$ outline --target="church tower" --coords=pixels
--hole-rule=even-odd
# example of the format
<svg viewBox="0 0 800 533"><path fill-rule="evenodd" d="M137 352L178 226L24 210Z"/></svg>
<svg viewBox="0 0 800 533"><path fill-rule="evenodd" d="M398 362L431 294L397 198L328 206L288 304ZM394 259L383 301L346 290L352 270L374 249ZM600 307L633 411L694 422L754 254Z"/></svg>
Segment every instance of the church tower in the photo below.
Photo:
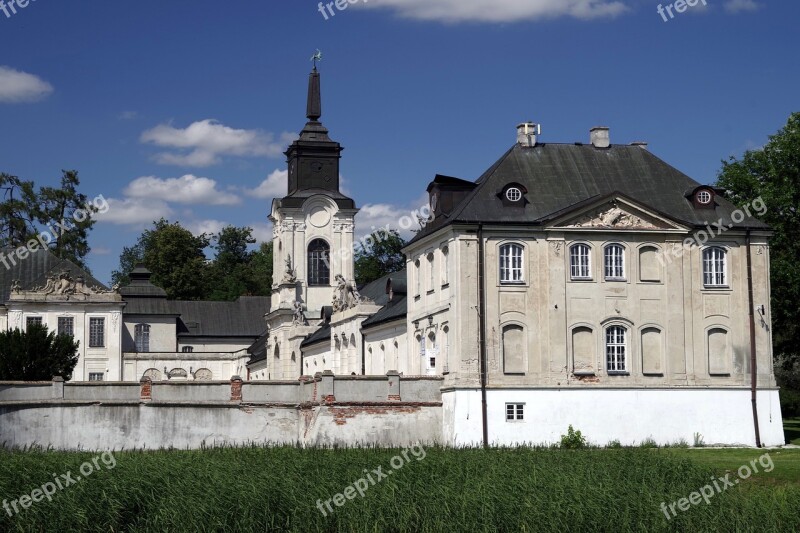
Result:
<svg viewBox="0 0 800 533"><path fill-rule="evenodd" d="M320 74L315 66L309 77L307 108L307 121L298 139L294 141L285 153L288 165L288 179L287 196L273 200L270 217L273 224L273 289L271 312L266 316L271 335L270 343L280 350L278 331L292 326L294 330L284 332L294 338L305 330L296 320L293 313L297 301L304 305L308 319L313 326L317 323L323 308L331 305L336 274L350 281L354 279L353 245L354 239L354 217L358 211L353 200L341 193L339 167L343 147L330 138L328 131L320 121L322 113ZM288 362L285 354L280 364L289 376L296 378L300 367ZM299 342L290 341L294 353L299 358ZM284 342L290 339L284 335Z"/></svg>

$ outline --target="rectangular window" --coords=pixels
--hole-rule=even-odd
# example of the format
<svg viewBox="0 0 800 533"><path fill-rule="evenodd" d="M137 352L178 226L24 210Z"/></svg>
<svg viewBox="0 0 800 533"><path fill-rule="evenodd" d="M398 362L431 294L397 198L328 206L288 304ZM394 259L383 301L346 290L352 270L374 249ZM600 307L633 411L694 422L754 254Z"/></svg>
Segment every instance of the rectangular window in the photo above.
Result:
<svg viewBox="0 0 800 533"><path fill-rule="evenodd" d="M150 333L150 324L137 324L135 327L135 341L136 351L140 353L146 353L150 351L149 347Z"/></svg>
<svg viewBox="0 0 800 533"><path fill-rule="evenodd" d="M39 316L28 316L26 320L26 327L29 328L32 326L41 326L43 323L43 318Z"/></svg>
<svg viewBox="0 0 800 533"><path fill-rule="evenodd" d="M433 252L427 256L429 278L428 289L429 293L435 290L435 264Z"/></svg>
<svg viewBox="0 0 800 533"><path fill-rule="evenodd" d="M626 372L626 328L619 326L611 326L606 331L606 343L607 369L609 373L620 372Z"/></svg>
<svg viewBox="0 0 800 533"><path fill-rule="evenodd" d="M105 334L104 327L105 319L103 318L93 317L95 318L90 318L90 324L89 347L105 347Z"/></svg>
<svg viewBox="0 0 800 533"><path fill-rule="evenodd" d="M588 245L582 244L577 244L570 248L571 279L575 280L576 279L580 280L591 279L590 266L590 249Z"/></svg>
<svg viewBox="0 0 800 533"><path fill-rule="evenodd" d="M508 244L500 247L500 259L499 263L500 273L500 283L524 283L523 260L523 246L516 244Z"/></svg>
<svg viewBox="0 0 800 533"><path fill-rule="evenodd" d="M605 252L605 278L608 280L625 280L624 262L624 247L620 245L614 244L606 247Z"/></svg>
<svg viewBox="0 0 800 533"><path fill-rule="evenodd" d="M96 372L98 373L89 373L89 381L104 381L104 373L100 372Z"/></svg>
<svg viewBox="0 0 800 533"><path fill-rule="evenodd" d="M442 283L443 286L449 283L448 279L449 259L449 248L445 246L442 250L441 275Z"/></svg>
<svg viewBox="0 0 800 533"><path fill-rule="evenodd" d="M720 248L715 247L704 250L703 259L704 285L708 287L723 287L727 286L726 265L726 251Z"/></svg>
<svg viewBox="0 0 800 533"><path fill-rule="evenodd" d="M58 334L63 335L74 336L74 317L58 317Z"/></svg>
<svg viewBox="0 0 800 533"><path fill-rule="evenodd" d="M506 403L506 421L511 422L524 421L524 404L520 403Z"/></svg>

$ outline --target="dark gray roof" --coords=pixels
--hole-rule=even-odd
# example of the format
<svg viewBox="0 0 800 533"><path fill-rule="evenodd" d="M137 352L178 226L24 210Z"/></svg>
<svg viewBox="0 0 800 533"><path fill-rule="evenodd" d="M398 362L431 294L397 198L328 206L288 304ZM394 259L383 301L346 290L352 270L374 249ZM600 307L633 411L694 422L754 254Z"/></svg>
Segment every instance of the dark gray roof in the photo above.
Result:
<svg viewBox="0 0 800 533"><path fill-rule="evenodd" d="M269 332L265 331L247 350L251 357L247 365L267 359L267 348L269 336Z"/></svg>
<svg viewBox="0 0 800 533"><path fill-rule="evenodd" d="M256 337L263 333L265 326L264 316L270 309L270 297L243 296L233 302L201 301L180 301L152 298L124 298L128 303L125 309L125 315L158 315L179 316L178 329L178 336L209 337Z"/></svg>
<svg viewBox="0 0 800 533"><path fill-rule="evenodd" d="M361 296L369 299L378 305L384 305L389 302L388 285L389 280L392 280L392 288L395 293L405 293L406 281L406 268L400 271L386 274L376 280L366 284L358 290Z"/></svg>
<svg viewBox="0 0 800 533"><path fill-rule="evenodd" d="M86 285L90 286L96 286L107 289L107 287L82 268L65 259L60 259L48 250L38 249L34 252L29 254L25 259L20 259L16 254L15 250L10 248L0 249L1 257L4 261L0 263L0 290L3 304L9 300L13 280L19 280L23 289L31 289L46 284L48 274L52 272L59 272L68 270L73 278L83 277Z"/></svg>
<svg viewBox="0 0 800 533"><path fill-rule="evenodd" d="M397 320L405 319L407 312L407 298L405 294L395 295L394 299L389 302L376 313L362 323L362 329L367 329L389 322Z"/></svg>
<svg viewBox="0 0 800 533"><path fill-rule="evenodd" d="M414 242L454 222L476 223L539 224L549 219L553 214L563 212L588 200L617 192L669 218L693 227L700 227L721 218L724 223L738 229L769 229L767 225L755 219L749 218L738 224L731 221L735 206L721 196L717 196L715 209L696 210L685 194L701 185L640 146L614 145L608 148L596 148L590 144L540 144L534 147L516 145L509 150L475 182L477 186L448 214L440 214L411 240ZM505 207L498 193L510 183L518 183L528 190L526 197L528 203L523 207Z"/></svg>
<svg viewBox="0 0 800 533"><path fill-rule="evenodd" d="M320 343L325 342L329 343L331 336L331 331L330 324L326 323L316 331L310 335L305 338L300 345L301 349L310 346Z"/></svg>
<svg viewBox="0 0 800 533"><path fill-rule="evenodd" d="M144 265L138 264L129 275L130 283L125 286L120 288L120 293L123 297L128 296L143 297L166 298L166 292L160 287L153 284L150 280L152 274Z"/></svg>

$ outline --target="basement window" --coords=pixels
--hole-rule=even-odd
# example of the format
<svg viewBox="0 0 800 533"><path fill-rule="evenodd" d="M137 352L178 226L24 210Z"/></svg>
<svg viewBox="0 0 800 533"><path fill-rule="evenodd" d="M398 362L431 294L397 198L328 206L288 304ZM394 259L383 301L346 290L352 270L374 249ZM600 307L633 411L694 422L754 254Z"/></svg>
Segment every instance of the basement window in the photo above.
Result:
<svg viewBox="0 0 800 533"><path fill-rule="evenodd" d="M506 422L519 422L524 420L524 403L506 403Z"/></svg>

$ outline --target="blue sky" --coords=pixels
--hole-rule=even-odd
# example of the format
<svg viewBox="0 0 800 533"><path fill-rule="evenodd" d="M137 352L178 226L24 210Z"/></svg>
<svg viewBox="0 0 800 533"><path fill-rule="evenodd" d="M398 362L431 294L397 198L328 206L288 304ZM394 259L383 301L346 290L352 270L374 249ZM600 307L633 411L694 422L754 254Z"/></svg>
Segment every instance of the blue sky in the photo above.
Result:
<svg viewBox="0 0 800 533"><path fill-rule="evenodd" d="M316 48L322 49L323 122L345 147L342 172L346 190L363 209L356 221L362 233L374 225L391 223L420 205L426 185L437 172L474 180L514 143L516 123L529 120L543 124L543 142L587 142L591 126L609 125L613 142L649 141L652 152L701 182L713 182L722 159L762 145L800 106L798 99L800 2L756 0L708 0L663 21L655 0L368 0L323 18L316 2L300 0L234 1L181 0L124 2L34 0L0 17L0 170L43 185L57 183L61 169L78 169L85 194L110 198L111 208L92 231L89 265L100 280L108 281L123 246L133 244L143 228L162 215L197 231L216 231L226 223L252 226L260 239L271 238L268 216L271 198L285 190L283 148L303 126L309 59Z"/></svg>

